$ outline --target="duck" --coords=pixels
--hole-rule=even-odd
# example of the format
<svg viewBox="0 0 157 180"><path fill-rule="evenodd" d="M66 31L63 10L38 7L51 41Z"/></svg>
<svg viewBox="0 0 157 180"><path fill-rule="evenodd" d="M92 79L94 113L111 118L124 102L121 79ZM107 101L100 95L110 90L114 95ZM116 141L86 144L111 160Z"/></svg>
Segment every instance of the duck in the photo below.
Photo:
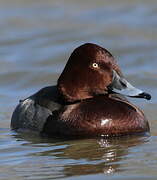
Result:
<svg viewBox="0 0 157 180"><path fill-rule="evenodd" d="M41 89L39 91L23 100L20 100L12 115L11 122L11 129L17 131L32 131L52 137L110 137L149 133L150 129L148 121L142 110L130 102L129 102L128 97L137 98L142 98L147 100L151 100L151 95L135 87L128 82L121 71L117 62L111 53L106 49L96 44L90 43L85 43L75 49L70 56L60 76L59 77L56 85L48 86Z"/></svg>

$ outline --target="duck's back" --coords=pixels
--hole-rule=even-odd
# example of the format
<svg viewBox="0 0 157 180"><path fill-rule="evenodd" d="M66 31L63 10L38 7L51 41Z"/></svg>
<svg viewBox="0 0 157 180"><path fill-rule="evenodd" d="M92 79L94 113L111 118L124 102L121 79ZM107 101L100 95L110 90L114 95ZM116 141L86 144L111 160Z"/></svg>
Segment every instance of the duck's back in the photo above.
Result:
<svg viewBox="0 0 157 180"><path fill-rule="evenodd" d="M21 100L13 113L11 121L11 125L12 129L21 130L26 129L34 131L41 132L43 129L43 127L47 120L49 116L53 117L53 112L59 110L61 106L61 105L58 101L58 92L56 86L50 86L42 89L35 94L23 100Z"/></svg>

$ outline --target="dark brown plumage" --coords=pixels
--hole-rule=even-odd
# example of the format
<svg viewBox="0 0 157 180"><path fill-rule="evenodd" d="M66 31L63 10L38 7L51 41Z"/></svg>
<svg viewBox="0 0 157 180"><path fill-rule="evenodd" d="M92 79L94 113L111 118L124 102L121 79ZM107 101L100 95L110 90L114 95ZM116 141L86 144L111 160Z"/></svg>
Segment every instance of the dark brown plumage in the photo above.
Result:
<svg viewBox="0 0 157 180"><path fill-rule="evenodd" d="M57 86L52 86L44 88L32 96L20 102L13 114L11 125L13 129L19 129L21 128L34 130L48 135L55 136L87 137L96 136L118 136L139 133L149 132L149 125L145 116L141 110L129 102L123 95L148 99L151 99L150 95L134 87L129 83L126 80L122 74L118 65L111 53L105 49L95 44L87 43L74 50L69 59L63 71L58 80Z"/></svg>

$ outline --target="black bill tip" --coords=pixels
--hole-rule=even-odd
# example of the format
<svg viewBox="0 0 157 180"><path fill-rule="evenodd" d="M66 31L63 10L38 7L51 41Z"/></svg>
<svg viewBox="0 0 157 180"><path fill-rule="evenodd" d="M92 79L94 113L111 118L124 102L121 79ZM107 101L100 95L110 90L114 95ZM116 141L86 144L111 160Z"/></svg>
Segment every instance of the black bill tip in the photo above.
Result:
<svg viewBox="0 0 157 180"><path fill-rule="evenodd" d="M151 95L147 93L143 92L144 93L139 94L136 96L133 97L139 98L143 98L149 100L151 99Z"/></svg>

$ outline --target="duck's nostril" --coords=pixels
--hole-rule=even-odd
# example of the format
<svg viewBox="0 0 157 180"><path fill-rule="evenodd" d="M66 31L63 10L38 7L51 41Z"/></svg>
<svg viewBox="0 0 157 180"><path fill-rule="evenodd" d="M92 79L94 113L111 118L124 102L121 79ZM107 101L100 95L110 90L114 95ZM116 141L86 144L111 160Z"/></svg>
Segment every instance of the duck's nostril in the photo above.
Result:
<svg viewBox="0 0 157 180"><path fill-rule="evenodd" d="M123 88L127 88L127 86L126 82L123 81L125 80L120 80L120 84L121 84Z"/></svg>

